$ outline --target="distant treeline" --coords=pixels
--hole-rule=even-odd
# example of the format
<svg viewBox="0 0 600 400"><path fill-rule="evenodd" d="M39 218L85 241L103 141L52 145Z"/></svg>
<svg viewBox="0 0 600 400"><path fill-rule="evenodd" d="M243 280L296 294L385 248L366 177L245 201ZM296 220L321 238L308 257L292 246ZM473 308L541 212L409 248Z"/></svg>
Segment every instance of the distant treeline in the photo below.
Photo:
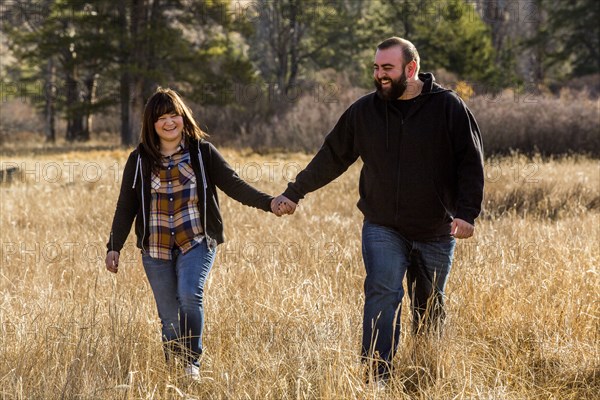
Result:
<svg viewBox="0 0 600 400"><path fill-rule="evenodd" d="M0 136L18 128L18 115L8 115L6 105L14 101L35 106L39 118L35 124L50 142L56 139L59 126L68 141L87 141L92 133L107 129L106 120L113 121L109 131L119 133L122 145L136 143L144 102L158 86L169 86L179 91L192 104L205 130L221 133L223 140L256 148L279 147L298 149L313 149L339 114L340 108L370 89L373 49L378 42L392 35L407 37L419 48L423 70L441 72L443 80L467 99L485 99L477 111L488 133L499 120L504 127L511 121L528 120L522 127L491 137L492 148L505 148L507 143L530 150L544 147L536 137L559 150L567 148L597 152L598 141L588 135L589 108L566 111L557 93L568 82L598 74L600 5L594 0L563 1L551 0L504 2L449 0L323 0L189 1L145 0L120 2L68 0L12 1L2 4L2 61L0 65L0 95L3 106ZM491 102L508 89L518 93L524 86L554 91L554 101L548 93L535 104ZM554 129L564 133L564 144L555 136ZM22 122L31 124L37 119L30 116ZM557 123L557 118L576 118ZM552 130L536 130L546 125ZM562 107L560 115L554 108Z"/></svg>

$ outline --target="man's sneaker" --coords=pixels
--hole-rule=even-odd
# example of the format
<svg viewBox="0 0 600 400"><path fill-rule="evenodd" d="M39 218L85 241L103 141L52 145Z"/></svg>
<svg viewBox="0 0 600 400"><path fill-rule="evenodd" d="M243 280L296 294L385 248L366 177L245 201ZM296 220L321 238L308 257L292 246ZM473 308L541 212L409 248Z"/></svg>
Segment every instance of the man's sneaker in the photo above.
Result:
<svg viewBox="0 0 600 400"><path fill-rule="evenodd" d="M389 389L389 385L388 380L378 380L375 382L373 382L374 386L374 391L377 392L384 392L388 390Z"/></svg>
<svg viewBox="0 0 600 400"><path fill-rule="evenodd" d="M200 380L200 376L199 367L193 364L188 364L184 369L185 375L193 380L198 381Z"/></svg>

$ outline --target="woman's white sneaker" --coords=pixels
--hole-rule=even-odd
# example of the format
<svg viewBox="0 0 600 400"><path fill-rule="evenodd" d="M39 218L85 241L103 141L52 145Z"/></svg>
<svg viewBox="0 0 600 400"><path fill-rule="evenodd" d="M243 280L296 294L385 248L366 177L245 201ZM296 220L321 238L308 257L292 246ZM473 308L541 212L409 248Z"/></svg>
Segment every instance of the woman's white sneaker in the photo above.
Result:
<svg viewBox="0 0 600 400"><path fill-rule="evenodd" d="M193 364L188 364L184 369L185 375L190 378L196 381L199 381L200 379L199 367Z"/></svg>

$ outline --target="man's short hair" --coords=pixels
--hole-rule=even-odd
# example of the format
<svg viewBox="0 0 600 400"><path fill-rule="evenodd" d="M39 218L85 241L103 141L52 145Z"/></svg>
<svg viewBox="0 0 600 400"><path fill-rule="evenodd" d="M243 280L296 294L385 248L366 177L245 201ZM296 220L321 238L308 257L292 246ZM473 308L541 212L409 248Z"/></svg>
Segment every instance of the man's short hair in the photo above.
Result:
<svg viewBox="0 0 600 400"><path fill-rule="evenodd" d="M420 67L420 58L417 50L415 46L409 41L405 39L396 36L383 40L377 47L378 50L383 50L388 49L392 47L399 46L402 50L402 55L405 67L409 62L414 60L417 64L417 72Z"/></svg>

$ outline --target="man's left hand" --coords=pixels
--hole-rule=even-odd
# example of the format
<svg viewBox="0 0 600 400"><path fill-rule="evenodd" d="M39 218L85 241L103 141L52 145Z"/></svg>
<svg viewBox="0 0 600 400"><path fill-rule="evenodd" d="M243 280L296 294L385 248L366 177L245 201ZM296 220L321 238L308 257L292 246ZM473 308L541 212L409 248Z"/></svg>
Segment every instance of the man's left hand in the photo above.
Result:
<svg viewBox="0 0 600 400"><path fill-rule="evenodd" d="M458 239L465 239L473 236L474 230L474 225L471 224L463 220L458 218L454 218L451 225L451 235Z"/></svg>

